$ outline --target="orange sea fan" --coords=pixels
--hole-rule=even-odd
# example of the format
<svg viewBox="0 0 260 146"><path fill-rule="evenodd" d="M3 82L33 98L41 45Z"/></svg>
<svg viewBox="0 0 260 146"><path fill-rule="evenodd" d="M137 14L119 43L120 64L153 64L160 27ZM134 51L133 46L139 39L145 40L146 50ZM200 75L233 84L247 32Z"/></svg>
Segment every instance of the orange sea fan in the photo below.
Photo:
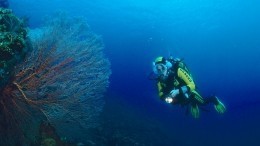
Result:
<svg viewBox="0 0 260 146"><path fill-rule="evenodd" d="M21 129L22 133L27 133L27 137L33 136L36 133L35 128L39 125L41 121L47 121L53 125L61 136L65 136L70 139L82 139L74 136L83 136L87 134L88 129L98 126L98 116L101 111L104 104L103 95L109 83L109 77L111 73L109 61L104 56L102 51L103 45L100 37L91 32L87 24L80 19L72 19L68 18L63 15L57 15L59 16L51 19L52 21L47 24L46 27L31 32L30 36L33 48L31 52L28 52L26 59L15 67L15 74L1 94L0 103L2 112L6 119L10 120L13 126ZM34 123L34 125L28 126L28 122ZM10 123L8 120L4 123Z"/></svg>

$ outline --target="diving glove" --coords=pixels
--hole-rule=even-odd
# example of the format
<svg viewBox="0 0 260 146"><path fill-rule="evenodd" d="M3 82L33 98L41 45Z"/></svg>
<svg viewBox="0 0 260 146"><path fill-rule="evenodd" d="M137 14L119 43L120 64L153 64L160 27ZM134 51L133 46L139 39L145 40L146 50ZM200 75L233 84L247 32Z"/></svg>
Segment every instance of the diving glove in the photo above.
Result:
<svg viewBox="0 0 260 146"><path fill-rule="evenodd" d="M179 94L179 90L177 89L175 89L170 92L171 97L173 97L173 98Z"/></svg>
<svg viewBox="0 0 260 146"><path fill-rule="evenodd" d="M193 105L191 107L191 113L194 118L199 118L199 109L197 104Z"/></svg>
<svg viewBox="0 0 260 146"><path fill-rule="evenodd" d="M226 109L223 103L216 97L217 103L214 105L215 109L218 113L223 114L226 110Z"/></svg>

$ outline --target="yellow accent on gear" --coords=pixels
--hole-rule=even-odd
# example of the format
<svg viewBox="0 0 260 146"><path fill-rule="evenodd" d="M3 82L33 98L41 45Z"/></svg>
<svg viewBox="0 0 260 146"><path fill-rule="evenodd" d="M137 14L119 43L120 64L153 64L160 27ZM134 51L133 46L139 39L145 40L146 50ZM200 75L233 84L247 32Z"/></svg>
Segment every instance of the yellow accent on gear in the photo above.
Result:
<svg viewBox="0 0 260 146"><path fill-rule="evenodd" d="M204 103L204 99L202 97L197 91L193 90L194 91L190 91L194 94L194 98L202 104Z"/></svg>
<svg viewBox="0 0 260 146"><path fill-rule="evenodd" d="M161 57L158 57L155 59L155 63L161 62L163 59L163 57L159 56Z"/></svg>
<svg viewBox="0 0 260 146"><path fill-rule="evenodd" d="M160 90L162 90L162 86L160 82L157 83L157 85L160 98L161 97L162 97L164 93Z"/></svg>
<svg viewBox="0 0 260 146"><path fill-rule="evenodd" d="M192 78L187 72L180 68L178 68L177 73L179 78L181 78L186 84L190 89L191 91L194 90L195 90L195 84Z"/></svg>

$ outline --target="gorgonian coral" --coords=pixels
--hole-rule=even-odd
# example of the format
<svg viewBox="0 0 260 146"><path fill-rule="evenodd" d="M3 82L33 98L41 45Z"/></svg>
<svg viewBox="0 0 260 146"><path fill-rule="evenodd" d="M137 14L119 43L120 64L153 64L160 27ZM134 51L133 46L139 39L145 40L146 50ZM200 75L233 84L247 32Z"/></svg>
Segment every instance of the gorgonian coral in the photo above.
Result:
<svg viewBox="0 0 260 146"><path fill-rule="evenodd" d="M13 125L3 131L9 133L13 132L13 126L21 130L25 137L29 137L33 136L36 128L42 120L51 123L57 130L60 135L69 138L85 141L78 136L86 135L88 129L98 126L98 116L102 109L104 104L103 95L109 83L109 77L111 73L110 64L103 53L103 44L101 38L92 32L87 24L83 19L69 18L60 13L55 18L51 17L45 27L37 30L31 31L30 36L32 43L32 50L28 52L24 60L14 67L14 74L2 91L0 99L1 130L2 132L5 124Z"/></svg>

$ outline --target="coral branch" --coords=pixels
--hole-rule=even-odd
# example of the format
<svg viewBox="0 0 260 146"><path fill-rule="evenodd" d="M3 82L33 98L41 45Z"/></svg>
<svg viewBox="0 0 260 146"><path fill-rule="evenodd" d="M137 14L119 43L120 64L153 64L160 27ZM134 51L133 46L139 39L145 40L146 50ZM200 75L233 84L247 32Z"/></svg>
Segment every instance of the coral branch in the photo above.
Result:
<svg viewBox="0 0 260 146"><path fill-rule="evenodd" d="M79 139L84 142L88 129L99 125L98 117L103 108L104 102L103 95L109 83L109 77L111 73L110 68L110 64L102 52L103 46L102 41L100 37L91 32L88 26L84 21L68 18L62 14L57 17L51 18L49 23L43 28L36 31L31 31L30 36L32 44L32 50L28 52L23 60L19 64L15 64L15 68L11 71L14 73L9 79L0 96L0 112L8 119L6 123L13 123L25 133L25 131L32 135L32 128L26 126L29 121L38 126L41 120L45 120L52 124L60 135L72 139ZM16 30L14 22L6 18L5 20L9 26ZM9 41L14 41L13 36L9 36ZM83 137L74 137L77 135Z"/></svg>

